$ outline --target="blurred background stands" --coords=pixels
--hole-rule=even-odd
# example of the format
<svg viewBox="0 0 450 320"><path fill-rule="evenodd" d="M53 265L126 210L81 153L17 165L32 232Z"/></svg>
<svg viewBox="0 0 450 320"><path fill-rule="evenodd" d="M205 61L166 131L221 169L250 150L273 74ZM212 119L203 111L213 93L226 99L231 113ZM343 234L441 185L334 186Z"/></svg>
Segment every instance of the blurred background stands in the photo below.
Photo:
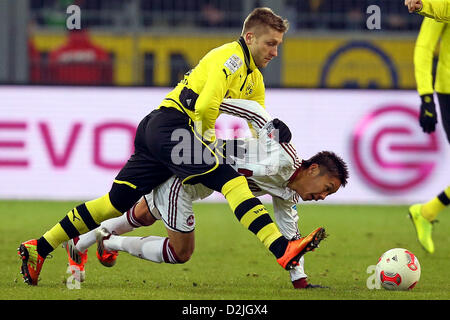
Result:
<svg viewBox="0 0 450 320"><path fill-rule="evenodd" d="M0 8L0 84L40 84L146 86L172 86L210 49L237 38L241 31L243 20L254 7L267 6L290 21L290 28L279 51L279 56L263 71L267 87L409 88L414 88L412 58L413 46L422 20L421 16L408 14L402 1L376 0L284 0L278 1L246 0L23 0L1 0ZM74 4L81 8L81 32L68 31L66 25L67 7ZM367 15L366 10L369 5L376 5L380 8L381 30L368 30L366 26Z"/></svg>

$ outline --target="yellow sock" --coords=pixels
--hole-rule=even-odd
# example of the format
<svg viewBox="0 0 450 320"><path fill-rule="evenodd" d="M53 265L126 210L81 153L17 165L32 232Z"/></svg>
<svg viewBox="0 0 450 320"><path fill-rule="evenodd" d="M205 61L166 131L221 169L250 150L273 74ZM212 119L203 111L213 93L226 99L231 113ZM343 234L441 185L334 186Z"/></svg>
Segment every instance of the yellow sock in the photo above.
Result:
<svg viewBox="0 0 450 320"><path fill-rule="evenodd" d="M122 213L115 209L112 205L109 198L109 194L107 194L102 197L82 204L71 210L61 221L43 235L43 237L54 249L64 242L81 234L85 233L98 227L101 222L108 219L120 216Z"/></svg>
<svg viewBox="0 0 450 320"><path fill-rule="evenodd" d="M444 208L450 204L450 186L447 187L447 188L436 197L435 197L423 205L421 213L424 218L431 222L431 221L435 220L438 215Z"/></svg>
<svg viewBox="0 0 450 320"><path fill-rule="evenodd" d="M245 177L241 176L233 179L226 183L222 188L222 193L226 198L231 208L240 222L248 229L253 232L264 245L267 248L277 256L280 252L284 253L286 243L282 240L284 238L271 218L266 208L251 192L246 181ZM273 246L275 241L278 245Z"/></svg>
<svg viewBox="0 0 450 320"><path fill-rule="evenodd" d="M240 176L229 181L223 186L221 192L227 200L233 212L234 212L238 205L249 199L255 198L251 192L246 181L245 177Z"/></svg>

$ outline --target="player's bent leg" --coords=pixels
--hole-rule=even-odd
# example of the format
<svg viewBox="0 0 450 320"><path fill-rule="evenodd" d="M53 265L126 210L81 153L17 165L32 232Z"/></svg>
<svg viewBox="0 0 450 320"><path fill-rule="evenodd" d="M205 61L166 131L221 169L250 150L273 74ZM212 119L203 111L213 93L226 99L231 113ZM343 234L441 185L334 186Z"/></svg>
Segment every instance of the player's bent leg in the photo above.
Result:
<svg viewBox="0 0 450 320"><path fill-rule="evenodd" d="M120 215L120 212L113 207L109 199L109 194L104 195L106 196L82 204L71 210L61 221L48 231L39 239L34 239L24 242L19 246L18 253L22 260L21 272L26 283L32 285L37 285L41 269L44 261L48 254L61 244L66 241L90 230L97 228L100 222L106 219Z"/></svg>
<svg viewBox="0 0 450 320"><path fill-rule="evenodd" d="M98 227L102 221L119 216L122 214L120 209L128 210L141 196L137 191L127 186L117 185L115 182L110 192L99 198L82 204L73 209L58 223L38 239L34 239L21 243L18 249L18 253L22 260L21 272L26 283L32 285L37 285L40 272L44 261L48 254L64 242L69 240Z"/></svg>
<svg viewBox="0 0 450 320"><path fill-rule="evenodd" d="M184 263L188 261L191 257L194 251L195 245L195 231L187 232L179 232L167 229L169 241L168 243L173 251L172 252L177 263Z"/></svg>
<svg viewBox="0 0 450 320"><path fill-rule="evenodd" d="M264 205L253 195L248 186L247 181L244 176L239 175L231 166L224 165L220 165L217 169L201 178L201 183L214 190L219 191L224 195L236 217L246 228L253 232L269 251L273 253L276 258L278 263L285 269L290 269L296 265L303 254L316 248L320 242L325 238L325 230L322 228L315 229L309 236L296 240L292 241L287 240L281 233L273 221Z"/></svg>
<svg viewBox="0 0 450 320"><path fill-rule="evenodd" d="M244 226L255 234L259 239L277 258L281 257L287 246L288 240L283 237L281 233L273 222L267 210L257 198L253 195L248 186L246 178L235 171L231 166L225 165L220 165L217 169L210 173L200 178L199 182L212 189L221 192L226 198L231 209L234 213L236 217Z"/></svg>
<svg viewBox="0 0 450 320"><path fill-rule="evenodd" d="M106 228L109 232L117 235L121 235L130 232L139 227L152 225L156 220L149 212L144 200L142 199L121 216L103 221L100 226ZM92 245L96 243L96 239L95 230L92 230L71 240L74 244L75 251L82 252L86 250Z"/></svg>
<svg viewBox="0 0 450 320"><path fill-rule="evenodd" d="M112 251L124 251L136 257L158 263L168 263L175 264L182 263L188 260L190 256L188 249L184 251L184 257L185 261L181 260L177 255L168 237L151 236L145 237L136 237L118 236L110 234L105 228L100 228L96 231L97 235L97 240L99 251L107 250ZM183 254L183 249L179 251Z"/></svg>
<svg viewBox="0 0 450 320"><path fill-rule="evenodd" d="M257 236L260 240L274 255L279 263L284 269L289 270L298 264L298 260L307 252L317 248L319 244L326 236L324 228L318 228L305 237L295 240L289 241L281 234L278 228L272 220L267 210L258 199L253 196L249 189L245 177L238 177L228 182L223 186L222 191L239 221Z"/></svg>
<svg viewBox="0 0 450 320"><path fill-rule="evenodd" d="M145 226L149 226L156 222L156 218L151 214L148 206L144 197L140 199L140 201L127 212L127 217L129 220L130 224L137 226L135 227Z"/></svg>
<svg viewBox="0 0 450 320"><path fill-rule="evenodd" d="M120 216L122 213L113 206L108 193L102 197L82 204L73 209L55 226L44 234L38 241L38 252L44 257L63 242L76 237L89 231L97 228L101 222L107 219Z"/></svg>
<svg viewBox="0 0 450 320"><path fill-rule="evenodd" d="M139 202L137 203L122 216L114 219L110 219L103 222L102 223L100 228L105 228L110 233L114 235L120 235L131 231L139 227L152 225L156 220L150 213L144 198L141 198ZM117 250L108 250L101 246L97 246L97 250L96 254L97 258L102 265L109 267L111 267L115 265L118 255Z"/></svg>
<svg viewBox="0 0 450 320"><path fill-rule="evenodd" d="M120 235L131 231L139 227L152 225L157 219L151 214L145 198L143 196L136 204L123 215L117 218L107 220L103 222L99 228L105 228L109 234ZM101 264L107 267L111 267L115 265L118 255L118 250L109 250L105 248L101 241L97 247L96 256ZM96 229L88 233L81 236L79 243L82 242L79 248L81 250L85 249L97 241Z"/></svg>

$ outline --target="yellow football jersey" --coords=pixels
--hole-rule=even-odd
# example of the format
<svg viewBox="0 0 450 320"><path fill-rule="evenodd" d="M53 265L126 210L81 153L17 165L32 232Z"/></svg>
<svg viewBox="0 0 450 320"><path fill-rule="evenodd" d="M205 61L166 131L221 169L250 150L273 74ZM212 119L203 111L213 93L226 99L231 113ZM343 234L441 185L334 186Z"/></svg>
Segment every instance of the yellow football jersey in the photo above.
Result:
<svg viewBox="0 0 450 320"><path fill-rule="evenodd" d="M419 34L416 41L414 53L415 76L419 95L431 94L435 91L439 93L450 94L450 26L445 23L438 22L432 19L425 17L422 23ZM433 86L432 70L434 53L438 43L440 39L439 58L436 73L436 78Z"/></svg>
<svg viewBox="0 0 450 320"><path fill-rule="evenodd" d="M242 36L240 39L223 45L208 52L193 69L186 73L184 77L171 92L167 95L158 108L163 107L172 107L184 112L195 122L197 131L203 135L204 139L211 141L215 141L215 122L219 115L219 106L224 98L254 100L265 108L265 88L262 75L255 63Z"/></svg>
<svg viewBox="0 0 450 320"><path fill-rule="evenodd" d="M427 17L443 22L450 22L450 0L422 0L423 6L421 10L418 13Z"/></svg>

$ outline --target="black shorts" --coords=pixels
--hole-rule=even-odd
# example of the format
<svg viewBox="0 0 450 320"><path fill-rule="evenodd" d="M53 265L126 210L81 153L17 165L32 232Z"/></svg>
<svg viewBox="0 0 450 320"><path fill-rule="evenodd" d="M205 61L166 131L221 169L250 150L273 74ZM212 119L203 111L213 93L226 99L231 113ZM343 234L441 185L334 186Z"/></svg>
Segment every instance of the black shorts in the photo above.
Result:
<svg viewBox="0 0 450 320"><path fill-rule="evenodd" d="M440 107L442 124L444 128L447 138L447 139L450 144L450 94L445 94L437 93Z"/></svg>
<svg viewBox="0 0 450 320"><path fill-rule="evenodd" d="M189 117L176 109L163 107L153 111L140 122L137 129L134 143L135 149L134 153L115 178L112 192L110 194L112 203L119 210L128 210L129 203L133 204L139 197L148 193L156 187L174 175L182 179L183 183L193 184L201 182L201 177L215 170L219 165L218 157L210 146L202 140L200 135L194 131L193 124ZM124 195L128 199L123 199Z"/></svg>

